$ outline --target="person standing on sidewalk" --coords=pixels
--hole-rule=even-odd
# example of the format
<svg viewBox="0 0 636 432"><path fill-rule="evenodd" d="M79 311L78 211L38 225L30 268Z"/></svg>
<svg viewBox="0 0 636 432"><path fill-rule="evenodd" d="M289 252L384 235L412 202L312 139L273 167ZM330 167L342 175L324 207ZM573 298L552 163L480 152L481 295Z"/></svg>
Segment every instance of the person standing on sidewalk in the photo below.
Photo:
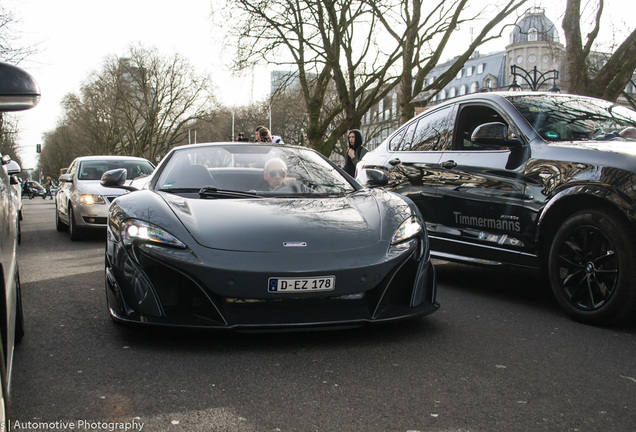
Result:
<svg viewBox="0 0 636 432"><path fill-rule="evenodd" d="M360 131L356 129L353 129L348 132L348 138L349 148L345 157L345 165L343 169L351 176L355 177L357 164L368 151L363 145L362 135Z"/></svg>

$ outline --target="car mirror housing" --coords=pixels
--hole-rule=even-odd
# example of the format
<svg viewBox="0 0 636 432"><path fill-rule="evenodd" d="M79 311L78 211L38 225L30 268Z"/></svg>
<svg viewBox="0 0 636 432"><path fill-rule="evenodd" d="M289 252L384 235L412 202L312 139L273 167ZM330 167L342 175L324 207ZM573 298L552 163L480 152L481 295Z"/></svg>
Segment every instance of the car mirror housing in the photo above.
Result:
<svg viewBox="0 0 636 432"><path fill-rule="evenodd" d="M68 174L63 174L59 176L58 180L61 182L71 182L72 180L72 176Z"/></svg>
<svg viewBox="0 0 636 432"><path fill-rule="evenodd" d="M35 107L39 102L41 94L38 85L31 75L19 67L6 63L0 61L0 111L15 111L26 110Z"/></svg>
<svg viewBox="0 0 636 432"><path fill-rule="evenodd" d="M367 179L365 186L372 188L386 186L388 183L388 177L386 173L382 171L373 169L365 169L366 173Z"/></svg>
<svg viewBox="0 0 636 432"><path fill-rule="evenodd" d="M11 160L5 165L6 170L9 175L13 175L17 174L21 172L21 168L19 164L15 161Z"/></svg>
<svg viewBox="0 0 636 432"><path fill-rule="evenodd" d="M471 135L471 141L477 143L493 144L494 143L504 143L508 137L508 128L505 124L497 122L493 122L491 123L486 123L478 126Z"/></svg>
<svg viewBox="0 0 636 432"><path fill-rule="evenodd" d="M137 189L131 186L124 185L127 178L127 169L122 168L107 171L102 175L100 183L102 186L112 188L118 188L130 191L136 191Z"/></svg>

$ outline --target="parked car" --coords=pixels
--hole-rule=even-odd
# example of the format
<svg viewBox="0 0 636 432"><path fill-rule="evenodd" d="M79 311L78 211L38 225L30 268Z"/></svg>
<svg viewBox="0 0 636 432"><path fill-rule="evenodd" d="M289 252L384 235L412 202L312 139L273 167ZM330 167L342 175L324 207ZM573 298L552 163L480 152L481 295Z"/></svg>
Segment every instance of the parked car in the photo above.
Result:
<svg viewBox="0 0 636 432"><path fill-rule="evenodd" d="M23 190L23 195L28 196L30 200L35 197L43 196L46 194L46 190L38 181L27 180L24 185Z"/></svg>
<svg viewBox="0 0 636 432"><path fill-rule="evenodd" d="M56 229L60 231L68 231L70 239L74 241L80 239L86 229L105 229L108 207L113 200L126 192L122 189L106 189L100 185L100 180L103 173L116 168L125 168L130 181L148 175L154 170L154 165L144 158L121 156L87 156L76 158L71 164L66 172L59 177L59 186L55 195L56 209L55 215Z"/></svg>
<svg viewBox="0 0 636 432"><path fill-rule="evenodd" d="M22 185L18 175L21 171L21 167L16 161L10 160L4 167L9 177L12 190L12 199L16 212L16 229L18 241L18 244L21 243L21 220L23 219L22 210Z"/></svg>
<svg viewBox="0 0 636 432"><path fill-rule="evenodd" d="M564 94L503 92L499 93L480 93L452 99L435 106L403 125L360 162L359 181L365 182L365 168L382 169L390 176L388 189L409 197L418 205L426 222L434 257L474 264L498 266L504 264L545 270L558 303L573 319L592 324L624 323L636 319L636 170L636 111L602 100Z"/></svg>
<svg viewBox="0 0 636 432"><path fill-rule="evenodd" d="M3 280L0 286L0 292L3 300L0 310L0 345L0 424L4 427L7 423L7 414L10 396L14 346L20 342L24 335L24 324L18 260L18 238L16 222L19 218L9 173L12 169L10 165L10 157L6 155L0 155L0 164L8 169L0 169L0 228L0 266ZM15 66L0 62L0 112L17 111L32 108L39 102L40 92L35 80L23 70Z"/></svg>
<svg viewBox="0 0 636 432"><path fill-rule="evenodd" d="M239 143L181 145L167 155L142 189L119 197L109 207L106 254L106 292L109 313L115 321L162 325L206 327L228 329L330 327L354 326L423 316L437 310L434 268L429 260L428 241L418 209L409 199L380 189L364 189L326 158L314 151L303 147ZM133 188L125 185L126 170L116 170L104 174L102 186ZM386 176L379 172L378 184L386 183Z"/></svg>

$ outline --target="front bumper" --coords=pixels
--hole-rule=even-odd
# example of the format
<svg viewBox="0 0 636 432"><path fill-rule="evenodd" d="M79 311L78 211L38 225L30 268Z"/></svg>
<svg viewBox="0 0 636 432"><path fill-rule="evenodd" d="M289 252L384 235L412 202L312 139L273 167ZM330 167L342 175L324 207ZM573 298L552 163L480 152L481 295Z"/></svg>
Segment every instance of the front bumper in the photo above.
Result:
<svg viewBox="0 0 636 432"><path fill-rule="evenodd" d="M131 253L120 244L109 241L106 256L106 293L111 316L118 321L161 325L233 329L358 326L367 323L393 321L427 315L437 310L435 270L421 246L422 239L415 239L402 251L379 262L361 265L329 266L340 258L331 257L323 267L316 264L317 256L295 256L292 269L288 257L273 257L268 253L256 258L254 254L223 252L213 260L215 266L204 265L192 252L147 245L135 247ZM294 294L274 294L266 292L268 277L301 277L333 274L336 278L337 291ZM249 259L252 264L236 265Z"/></svg>

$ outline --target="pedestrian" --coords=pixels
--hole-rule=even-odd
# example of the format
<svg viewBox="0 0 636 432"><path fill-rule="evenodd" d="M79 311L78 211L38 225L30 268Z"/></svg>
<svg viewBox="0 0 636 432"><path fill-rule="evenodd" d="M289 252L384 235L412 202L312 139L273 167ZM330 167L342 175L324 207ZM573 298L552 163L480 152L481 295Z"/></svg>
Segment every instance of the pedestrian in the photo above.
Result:
<svg viewBox="0 0 636 432"><path fill-rule="evenodd" d="M266 142L271 143L284 144L284 143L281 137L276 135L272 135L268 128L261 125L256 127L255 132L255 142Z"/></svg>
<svg viewBox="0 0 636 432"><path fill-rule="evenodd" d="M45 200L48 195L52 201L53 198L52 195L52 191L53 183L50 177L51 176L47 176L47 181L46 179L45 186L46 192L43 196L43 200L44 198Z"/></svg>
<svg viewBox="0 0 636 432"><path fill-rule="evenodd" d="M343 169L351 176L355 178L357 164L368 151L363 145L362 135L360 131L356 129L353 129L348 132L348 138L349 148L345 156L345 165Z"/></svg>

